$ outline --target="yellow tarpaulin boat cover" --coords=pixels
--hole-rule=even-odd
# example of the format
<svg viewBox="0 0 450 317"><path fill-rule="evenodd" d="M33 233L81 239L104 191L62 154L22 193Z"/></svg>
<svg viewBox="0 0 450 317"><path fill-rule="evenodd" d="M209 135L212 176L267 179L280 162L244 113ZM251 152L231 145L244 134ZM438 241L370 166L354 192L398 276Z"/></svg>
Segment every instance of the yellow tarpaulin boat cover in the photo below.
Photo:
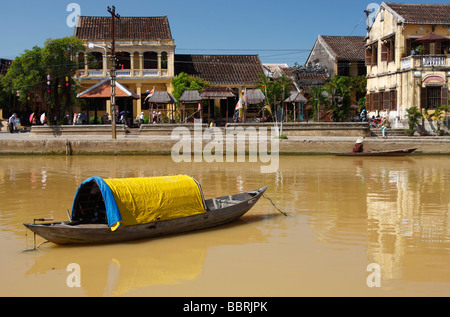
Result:
<svg viewBox="0 0 450 317"><path fill-rule="evenodd" d="M103 179L99 177L91 177L82 184L80 188L86 183L94 181L98 184L104 200L109 225L114 232L120 225L126 226L191 216L205 212L205 208L204 201L200 185L192 177L185 175L173 175L175 176L151 177L114 179Z"/></svg>

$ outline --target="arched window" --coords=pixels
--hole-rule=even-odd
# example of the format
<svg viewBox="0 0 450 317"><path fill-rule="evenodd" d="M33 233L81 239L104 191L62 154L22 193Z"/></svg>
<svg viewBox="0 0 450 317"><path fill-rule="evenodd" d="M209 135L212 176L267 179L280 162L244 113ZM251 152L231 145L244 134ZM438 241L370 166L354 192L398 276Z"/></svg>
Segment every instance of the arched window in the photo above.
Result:
<svg viewBox="0 0 450 317"><path fill-rule="evenodd" d="M158 68L157 63L158 60L157 55L155 52L145 52L143 58L144 56L144 69L156 69Z"/></svg>
<svg viewBox="0 0 450 317"><path fill-rule="evenodd" d="M84 68L85 60L85 53L81 52L78 55L78 59L77 61L78 65L78 69L82 69Z"/></svg>
<svg viewBox="0 0 450 317"><path fill-rule="evenodd" d="M162 52L161 55L161 69L167 70L168 63L168 59L167 52Z"/></svg>
<svg viewBox="0 0 450 317"><path fill-rule="evenodd" d="M103 67L103 54L100 52L91 52L91 57L89 61L89 69L102 69Z"/></svg>
<svg viewBox="0 0 450 317"><path fill-rule="evenodd" d="M126 52L117 52L116 55L116 67L118 70L123 69L131 69L131 64L130 53Z"/></svg>

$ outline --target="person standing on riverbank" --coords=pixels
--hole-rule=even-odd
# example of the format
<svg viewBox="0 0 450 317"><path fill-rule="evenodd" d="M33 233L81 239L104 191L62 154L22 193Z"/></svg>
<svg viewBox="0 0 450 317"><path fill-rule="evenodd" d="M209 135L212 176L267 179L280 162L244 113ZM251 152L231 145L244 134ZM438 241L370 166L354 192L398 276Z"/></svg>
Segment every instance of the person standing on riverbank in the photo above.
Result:
<svg viewBox="0 0 450 317"><path fill-rule="evenodd" d="M388 117L383 117L382 121L380 123L382 134L382 138L386 138L386 132L387 128L391 127L390 126L389 122L387 118Z"/></svg>
<svg viewBox="0 0 450 317"><path fill-rule="evenodd" d="M8 119L10 133L14 133L15 128L16 116L17 116L16 113L13 113L9 119L9 121Z"/></svg>

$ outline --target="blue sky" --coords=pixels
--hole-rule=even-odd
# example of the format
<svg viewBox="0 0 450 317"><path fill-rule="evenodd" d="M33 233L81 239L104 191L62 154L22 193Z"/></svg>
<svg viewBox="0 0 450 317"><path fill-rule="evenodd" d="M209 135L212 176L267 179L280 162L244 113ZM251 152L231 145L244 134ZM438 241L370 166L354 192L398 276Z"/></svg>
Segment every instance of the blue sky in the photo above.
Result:
<svg viewBox="0 0 450 317"><path fill-rule="evenodd" d="M67 26L66 19L72 13L67 11L67 6L71 3L78 3L81 9L81 15L90 16L108 16L107 7L114 5L121 16L167 16L169 21L176 48L176 53L183 54L258 54L263 63L286 63L291 66L296 62L300 64L304 63L318 35L365 35L366 21L364 11L369 4L382 2L359 0L277 0L228 0L224 1L208 0L109 0L18 0L14 1L2 1L0 16L1 39L0 44L0 57L12 59L35 46L43 46L44 41L49 38L58 38L74 34L74 29ZM448 4L448 0L409 0L391 2Z"/></svg>

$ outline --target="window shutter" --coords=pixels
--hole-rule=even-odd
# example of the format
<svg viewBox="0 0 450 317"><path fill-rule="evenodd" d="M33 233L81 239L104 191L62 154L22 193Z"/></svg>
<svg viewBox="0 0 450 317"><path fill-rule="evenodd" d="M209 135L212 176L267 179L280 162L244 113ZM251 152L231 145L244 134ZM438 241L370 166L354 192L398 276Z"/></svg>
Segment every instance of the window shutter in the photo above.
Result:
<svg viewBox="0 0 450 317"><path fill-rule="evenodd" d="M367 94L366 97L366 108L368 112L372 111L373 110L372 107L372 101L371 103L372 94Z"/></svg>
<svg viewBox="0 0 450 317"><path fill-rule="evenodd" d="M421 88L421 99L420 97L421 103L421 108L426 109L427 107L427 89L425 88Z"/></svg>
<svg viewBox="0 0 450 317"><path fill-rule="evenodd" d="M396 101L397 97L397 92L396 90L392 90L391 92L390 90L390 110L391 110L395 111L397 107Z"/></svg>
<svg viewBox="0 0 450 317"><path fill-rule="evenodd" d="M442 47L441 42L437 41L439 42L436 42L435 50L435 54L443 54L442 49Z"/></svg>
<svg viewBox="0 0 450 317"><path fill-rule="evenodd" d="M374 44L372 47L372 65L378 65L378 44Z"/></svg>
<svg viewBox="0 0 450 317"><path fill-rule="evenodd" d="M373 110L379 110L378 105L379 94L378 93L374 93L373 96L372 102L373 102L372 104Z"/></svg>
<svg viewBox="0 0 450 317"><path fill-rule="evenodd" d="M395 59L395 42L394 38L391 38L389 41L389 57L388 61L394 61Z"/></svg>
<svg viewBox="0 0 450 317"><path fill-rule="evenodd" d="M390 92L387 91L383 93L383 109L386 110L390 108Z"/></svg>
<svg viewBox="0 0 450 317"><path fill-rule="evenodd" d="M411 39L406 39L406 49L405 56L410 56L411 54L411 50L412 48L411 43Z"/></svg>
<svg viewBox="0 0 450 317"><path fill-rule="evenodd" d="M383 43L381 45L381 61L387 61L388 55L388 47L387 49L388 42L387 44Z"/></svg>
<svg viewBox="0 0 450 317"><path fill-rule="evenodd" d="M448 88L447 86L443 86L441 89L441 105L448 105Z"/></svg>
<svg viewBox="0 0 450 317"><path fill-rule="evenodd" d="M372 64L372 51L370 46L366 48L365 53L365 62L366 66L371 66Z"/></svg>

